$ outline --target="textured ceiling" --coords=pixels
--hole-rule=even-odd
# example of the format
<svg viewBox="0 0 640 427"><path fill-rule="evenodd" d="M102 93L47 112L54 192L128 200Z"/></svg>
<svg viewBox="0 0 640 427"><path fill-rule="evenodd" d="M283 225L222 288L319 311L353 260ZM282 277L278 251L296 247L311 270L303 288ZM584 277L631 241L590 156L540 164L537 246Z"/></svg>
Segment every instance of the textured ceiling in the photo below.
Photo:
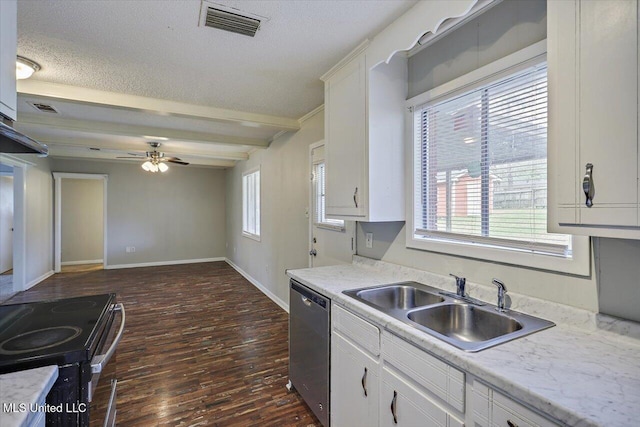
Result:
<svg viewBox="0 0 640 427"><path fill-rule="evenodd" d="M318 78L362 41L372 37L413 5L415 1L388 0L384 1L319 0L229 1L220 0L215 2L268 18L254 38L199 26L200 0L73 1L65 0L35 1L20 0L18 4L18 54L38 62L43 68L33 78L42 81L249 112L293 118L297 119L323 103L323 84Z"/></svg>

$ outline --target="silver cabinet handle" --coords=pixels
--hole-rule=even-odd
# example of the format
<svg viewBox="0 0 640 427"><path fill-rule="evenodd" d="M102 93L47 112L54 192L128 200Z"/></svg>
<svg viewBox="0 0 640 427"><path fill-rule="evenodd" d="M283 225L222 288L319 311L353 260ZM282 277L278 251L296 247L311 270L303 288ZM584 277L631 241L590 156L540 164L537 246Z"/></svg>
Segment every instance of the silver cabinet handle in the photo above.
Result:
<svg viewBox="0 0 640 427"><path fill-rule="evenodd" d="M356 209L358 206L357 197L358 191L358 187L356 187L354 192L353 199Z"/></svg>
<svg viewBox="0 0 640 427"><path fill-rule="evenodd" d="M518 427L518 425L510 420L507 420L507 423L509 427Z"/></svg>
<svg viewBox="0 0 640 427"><path fill-rule="evenodd" d="M99 355L94 356L91 362L91 370L92 374L96 374L101 373L104 367L109 361L113 355L119 342L122 337L124 331L126 318L125 311L124 307L122 303L117 303L114 308L114 311L119 311L122 317L120 327L118 332L114 340L109 348L105 354Z"/></svg>
<svg viewBox="0 0 640 427"><path fill-rule="evenodd" d="M393 416L394 425L395 424L397 424L396 406L397 404L397 393L394 389L394 393L390 408L391 408L391 412Z"/></svg>
<svg viewBox="0 0 640 427"><path fill-rule="evenodd" d="M362 386L364 393L365 397L369 396L368 395L366 385L367 376L368 372L368 370L365 366L364 371L364 373L361 380Z"/></svg>
<svg viewBox="0 0 640 427"><path fill-rule="evenodd" d="M586 206L590 208L593 204L593 200L595 192L595 188L593 180L593 163L586 163L586 172L584 176L582 185L586 198L586 203L585 201Z"/></svg>

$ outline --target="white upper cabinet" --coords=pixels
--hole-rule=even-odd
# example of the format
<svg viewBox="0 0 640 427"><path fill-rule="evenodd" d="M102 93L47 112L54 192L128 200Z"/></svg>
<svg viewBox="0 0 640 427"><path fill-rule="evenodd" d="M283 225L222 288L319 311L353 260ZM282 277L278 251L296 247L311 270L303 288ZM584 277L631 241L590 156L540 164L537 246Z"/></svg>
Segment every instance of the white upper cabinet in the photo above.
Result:
<svg viewBox="0 0 640 427"><path fill-rule="evenodd" d="M0 0L0 114L1 114L15 121L17 117L16 111L17 107L16 80L15 76L17 47L17 0Z"/></svg>
<svg viewBox="0 0 640 427"><path fill-rule="evenodd" d="M404 220L403 137L403 107L407 91L406 58L395 58L388 64L382 64L372 70L368 69L365 43L357 55L325 81L325 124L326 146L326 212L329 217L365 221L391 221Z"/></svg>
<svg viewBox="0 0 640 427"><path fill-rule="evenodd" d="M638 0L584 1L548 1L549 143L549 231L608 237L640 238L639 206L640 196L639 178L640 160L638 153L638 60ZM593 197L587 201L587 192Z"/></svg>
<svg viewBox="0 0 640 427"><path fill-rule="evenodd" d="M405 169L404 165L405 125L404 105L407 95L407 50L413 47L425 33L438 34L451 27L451 18L462 18L485 7L491 1L463 0L420 2L379 34L370 43L366 41L357 48L321 78L325 83L326 196L326 213L329 218L372 222L405 220Z"/></svg>

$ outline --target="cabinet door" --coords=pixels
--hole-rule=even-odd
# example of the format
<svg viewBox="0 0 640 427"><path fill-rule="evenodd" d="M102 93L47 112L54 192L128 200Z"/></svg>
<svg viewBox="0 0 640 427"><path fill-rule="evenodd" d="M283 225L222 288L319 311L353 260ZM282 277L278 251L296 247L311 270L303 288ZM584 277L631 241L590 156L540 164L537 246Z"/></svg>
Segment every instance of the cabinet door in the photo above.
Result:
<svg viewBox="0 0 640 427"><path fill-rule="evenodd" d="M16 0L0 0L0 38L2 45L0 52L0 113L8 117L13 120L16 120L16 108L17 102L15 73L17 48L17 4Z"/></svg>
<svg viewBox="0 0 640 427"><path fill-rule="evenodd" d="M382 371L380 426L385 427L411 426L454 427L463 427L464 423L453 416L440 406L432 401L403 379L386 367Z"/></svg>
<svg viewBox="0 0 640 427"><path fill-rule="evenodd" d="M559 223L601 226L638 226L638 0L576 1L549 2L548 19L550 114L550 147L555 146L557 156L552 185L556 185ZM593 165L593 185L595 189L592 207L587 207L582 185L588 163Z"/></svg>
<svg viewBox="0 0 640 427"><path fill-rule="evenodd" d="M331 370L331 426L362 426L373 427L378 425L379 385L379 362L368 355L362 350L334 331L332 335Z"/></svg>
<svg viewBox="0 0 640 427"><path fill-rule="evenodd" d="M366 215L367 189L365 176L366 134L366 71L365 56L361 55L340 70L326 82L325 90L326 116L325 122L326 154L326 215L359 217Z"/></svg>

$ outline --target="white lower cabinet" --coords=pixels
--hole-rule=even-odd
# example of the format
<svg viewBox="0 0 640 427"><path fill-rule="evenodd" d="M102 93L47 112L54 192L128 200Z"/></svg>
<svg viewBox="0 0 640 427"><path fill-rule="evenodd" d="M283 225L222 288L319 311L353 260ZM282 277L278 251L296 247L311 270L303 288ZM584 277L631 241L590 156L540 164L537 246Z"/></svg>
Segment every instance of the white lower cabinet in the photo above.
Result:
<svg viewBox="0 0 640 427"><path fill-rule="evenodd" d="M350 342L335 331L332 336L332 347L331 382L332 386L331 401L331 426L378 426L379 390L379 362L360 348Z"/></svg>
<svg viewBox="0 0 640 427"><path fill-rule="evenodd" d="M433 401L421 391L388 367L383 367L382 378L380 426L388 427L403 426L463 427L464 423L452 415L442 407Z"/></svg>
<svg viewBox="0 0 640 427"><path fill-rule="evenodd" d="M473 406L472 417L475 427L557 427L560 426L535 412L487 386L477 381L473 381L472 408Z"/></svg>

